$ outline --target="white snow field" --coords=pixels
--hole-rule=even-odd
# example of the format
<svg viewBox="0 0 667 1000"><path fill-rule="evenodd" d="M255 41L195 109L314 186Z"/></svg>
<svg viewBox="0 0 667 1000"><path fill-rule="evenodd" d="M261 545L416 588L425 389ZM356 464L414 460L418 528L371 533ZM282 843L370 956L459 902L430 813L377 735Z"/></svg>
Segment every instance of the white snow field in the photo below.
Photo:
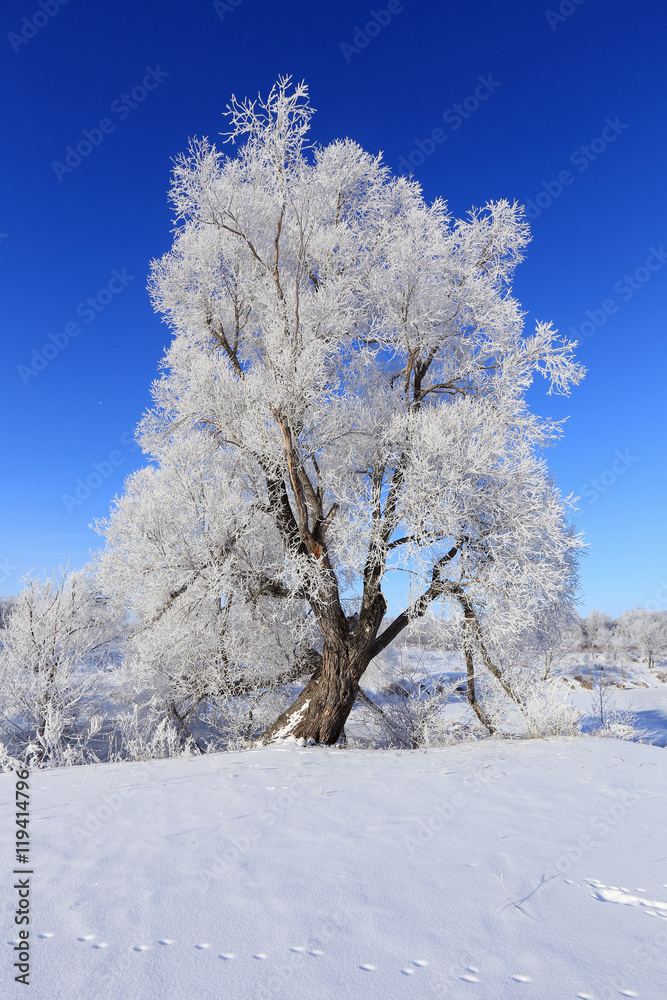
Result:
<svg viewBox="0 0 667 1000"><path fill-rule="evenodd" d="M375 751L282 746L200 757L35 771L31 778L32 895L30 989L14 982L8 945L2 968L2 996L52 1000L306 1000L394 1000L450 997L477 1000L639 997L660 1000L667 997L667 756L660 746L593 738L485 741L429 751ZM16 941L12 879L14 774L0 774L2 829L4 941Z"/></svg>

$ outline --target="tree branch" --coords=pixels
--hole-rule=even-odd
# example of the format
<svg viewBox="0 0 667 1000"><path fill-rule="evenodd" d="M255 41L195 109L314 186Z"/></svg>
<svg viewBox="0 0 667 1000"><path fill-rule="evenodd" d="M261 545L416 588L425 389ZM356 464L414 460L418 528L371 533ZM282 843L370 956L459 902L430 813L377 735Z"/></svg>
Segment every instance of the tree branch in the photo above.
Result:
<svg viewBox="0 0 667 1000"><path fill-rule="evenodd" d="M407 609L400 614L385 630L381 635L377 637L371 648L371 659L376 656L393 641L408 624L412 620L423 616L431 603L452 587L451 583L440 580L440 569L454 558L459 550L459 546L454 546L433 566L432 582L429 588Z"/></svg>

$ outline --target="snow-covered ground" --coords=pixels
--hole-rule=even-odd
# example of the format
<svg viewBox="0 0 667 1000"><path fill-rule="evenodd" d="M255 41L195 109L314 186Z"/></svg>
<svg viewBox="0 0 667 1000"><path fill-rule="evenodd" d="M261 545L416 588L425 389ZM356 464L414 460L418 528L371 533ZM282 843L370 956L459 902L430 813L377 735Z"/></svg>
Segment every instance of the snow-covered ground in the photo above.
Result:
<svg viewBox="0 0 667 1000"><path fill-rule="evenodd" d="M582 729L589 732L600 727L600 686L602 686L602 721L607 722L620 715L631 721L641 735L642 740L663 747L667 746L667 665L663 662L652 668L638 659L615 659L599 654L572 652L559 657L549 668L546 684L579 712ZM362 679L362 687L373 696L377 705L385 706L389 686L396 683L417 685L421 680L432 684L435 679L445 685L458 685L458 689L445 706L443 713L451 719L482 731L468 705L465 690L465 667L460 653L429 650L409 646L402 648L391 648L373 662ZM530 662L529 672L537 676L544 677L545 662L541 659ZM354 712L350 723L346 728L355 736Z"/></svg>
<svg viewBox="0 0 667 1000"><path fill-rule="evenodd" d="M348 1000L458 997L479 1000L637 997L660 1000L667 996L667 759L661 746L590 738L485 741L429 751L368 751L285 746L147 763L110 764L34 772L31 780L33 864L30 995L37 1000L262 1000ZM6 859L2 911L6 942L14 937L15 892L11 888L14 774L0 774L1 856ZM27 995L14 981L8 944L2 969L2 995L11 998Z"/></svg>

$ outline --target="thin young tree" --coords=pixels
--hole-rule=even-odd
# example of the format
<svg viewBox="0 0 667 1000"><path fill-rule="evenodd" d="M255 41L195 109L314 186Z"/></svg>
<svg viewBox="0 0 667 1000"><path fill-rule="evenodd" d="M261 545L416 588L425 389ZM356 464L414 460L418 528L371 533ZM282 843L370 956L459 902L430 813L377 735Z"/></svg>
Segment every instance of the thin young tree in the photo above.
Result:
<svg viewBox="0 0 667 1000"><path fill-rule="evenodd" d="M455 221L440 198L427 205L417 181L393 175L383 162L348 139L315 148L306 143L312 111L305 83L292 87L288 77L279 80L266 99L230 101L228 140L245 140L235 156L226 156L205 139L195 140L176 164L171 191L178 226L172 250L152 266L151 291L154 304L174 330L162 377L154 386L154 407L139 426L141 445L159 465L173 448L186 455L192 441L208 440L208 462L234 503L243 530L227 532L225 586L247 601L253 579L276 616L300 602L313 625L317 669L293 702L265 732L264 741L292 736L332 744L339 738L367 666L407 625L437 604L463 614L470 701L476 705L473 658L479 659L512 694L492 651L517 637L552 609L572 602L579 540L567 526L567 505L549 478L540 450L561 434L560 424L531 414L524 397L537 372L546 378L550 391L566 393L584 374L573 358L574 345L543 323L528 337L510 283L530 235L520 206L500 200ZM385 629L385 575L402 567L412 581L405 607ZM226 648L236 662L245 660L241 631ZM193 446L192 474L203 458Z"/></svg>

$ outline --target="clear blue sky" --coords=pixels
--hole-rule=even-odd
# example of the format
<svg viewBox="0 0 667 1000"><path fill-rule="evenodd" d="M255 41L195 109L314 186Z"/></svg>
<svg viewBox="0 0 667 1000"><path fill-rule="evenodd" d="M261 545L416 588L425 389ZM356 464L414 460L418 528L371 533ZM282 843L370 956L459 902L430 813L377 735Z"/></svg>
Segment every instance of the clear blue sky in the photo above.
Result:
<svg viewBox="0 0 667 1000"><path fill-rule="evenodd" d="M640 604L667 607L667 564L665 486L667 243L667 22L663 3L613 4L595 0L549 6L524 0L510 3L342 0L334 4L245 1L176 3L68 0L3 0L0 4L0 50L4 150L0 190L3 452L0 500L0 594L15 591L24 572L81 565L100 541L88 524L106 513L126 474L143 462L130 438L145 407L169 331L152 312L145 288L150 259L169 249L171 222L166 195L172 160L196 133L216 139L225 126L221 114L230 96L265 92L282 72L308 80L316 113L312 134L322 143L347 134L371 151L381 150L396 172L410 163L428 198L443 195L457 216L493 197L531 201L533 240L514 287L532 329L536 318L552 321L562 332L587 324L580 356L590 373L569 399L545 397L542 384L530 391L535 411L569 418L564 439L547 457L562 492L582 495L576 522L586 533L591 552L581 567L586 611L594 606L614 615ZM88 477L95 486L80 504L62 500Z"/></svg>

